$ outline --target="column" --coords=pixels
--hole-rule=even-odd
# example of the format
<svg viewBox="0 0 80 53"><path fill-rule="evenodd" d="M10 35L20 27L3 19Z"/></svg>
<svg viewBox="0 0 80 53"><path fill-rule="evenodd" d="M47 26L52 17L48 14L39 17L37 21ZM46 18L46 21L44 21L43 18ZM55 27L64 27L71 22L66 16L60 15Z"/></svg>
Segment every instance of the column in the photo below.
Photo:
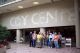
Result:
<svg viewBox="0 0 80 53"><path fill-rule="evenodd" d="M19 43L20 43L20 40L21 32L18 28L16 31L16 42Z"/></svg>
<svg viewBox="0 0 80 53"><path fill-rule="evenodd" d="M25 30L23 30L23 34L24 42L25 44Z"/></svg>
<svg viewBox="0 0 80 53"><path fill-rule="evenodd" d="M78 0L74 0L74 6L75 12L76 24L75 22L76 26L76 48L80 48L80 23L79 18L80 20L79 15L79 9L78 4Z"/></svg>
<svg viewBox="0 0 80 53"><path fill-rule="evenodd" d="M45 28L40 28L40 32L44 34L45 34Z"/></svg>

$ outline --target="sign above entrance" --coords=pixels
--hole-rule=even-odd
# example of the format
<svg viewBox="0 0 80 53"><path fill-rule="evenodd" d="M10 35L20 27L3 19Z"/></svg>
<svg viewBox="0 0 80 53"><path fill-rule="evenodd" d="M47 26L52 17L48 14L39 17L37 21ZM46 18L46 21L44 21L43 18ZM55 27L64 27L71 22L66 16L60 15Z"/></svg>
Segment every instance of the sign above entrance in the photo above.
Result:
<svg viewBox="0 0 80 53"><path fill-rule="evenodd" d="M55 23L59 22L63 22L65 18L64 19L64 14L67 13L65 14L69 13L70 14L69 12L65 12L66 13L63 12L60 13L61 16L57 16L59 15L58 11L56 10L54 15L50 12L46 11L48 12L44 12L36 13L32 14L31 18L30 19L29 15L25 16L18 16L15 18L11 18L10 21L10 25L13 26L19 26L24 25L25 26L29 24L29 22L34 25L46 24L54 22ZM74 20L73 15L71 15L67 17L67 22L73 22L75 19Z"/></svg>

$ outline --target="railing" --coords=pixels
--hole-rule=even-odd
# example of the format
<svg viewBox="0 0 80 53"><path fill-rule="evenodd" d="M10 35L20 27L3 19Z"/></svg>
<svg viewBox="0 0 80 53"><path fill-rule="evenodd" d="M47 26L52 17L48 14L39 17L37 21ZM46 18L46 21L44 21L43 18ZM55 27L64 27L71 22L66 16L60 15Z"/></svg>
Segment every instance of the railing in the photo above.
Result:
<svg viewBox="0 0 80 53"><path fill-rule="evenodd" d="M16 0L0 0L0 5L3 5L10 2L14 1Z"/></svg>

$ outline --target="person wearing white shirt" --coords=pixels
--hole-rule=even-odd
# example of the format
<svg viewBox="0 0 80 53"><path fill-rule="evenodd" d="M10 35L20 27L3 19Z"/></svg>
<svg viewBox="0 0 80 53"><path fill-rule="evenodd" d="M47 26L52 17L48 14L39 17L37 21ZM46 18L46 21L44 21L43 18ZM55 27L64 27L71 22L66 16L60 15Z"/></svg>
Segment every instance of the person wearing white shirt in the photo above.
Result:
<svg viewBox="0 0 80 53"><path fill-rule="evenodd" d="M51 44L52 40L52 37L53 39L52 33L50 33L49 38L49 47L52 48L52 44L51 46L52 42Z"/></svg>

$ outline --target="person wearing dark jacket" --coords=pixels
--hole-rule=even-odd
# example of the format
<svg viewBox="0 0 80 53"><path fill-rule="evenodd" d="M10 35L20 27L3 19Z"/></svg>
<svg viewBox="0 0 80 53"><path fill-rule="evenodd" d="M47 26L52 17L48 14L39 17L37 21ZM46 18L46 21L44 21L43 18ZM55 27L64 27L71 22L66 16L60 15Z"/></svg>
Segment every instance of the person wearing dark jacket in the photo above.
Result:
<svg viewBox="0 0 80 53"><path fill-rule="evenodd" d="M32 38L32 32L30 32L29 37L29 46L32 47L32 41L33 43Z"/></svg>

